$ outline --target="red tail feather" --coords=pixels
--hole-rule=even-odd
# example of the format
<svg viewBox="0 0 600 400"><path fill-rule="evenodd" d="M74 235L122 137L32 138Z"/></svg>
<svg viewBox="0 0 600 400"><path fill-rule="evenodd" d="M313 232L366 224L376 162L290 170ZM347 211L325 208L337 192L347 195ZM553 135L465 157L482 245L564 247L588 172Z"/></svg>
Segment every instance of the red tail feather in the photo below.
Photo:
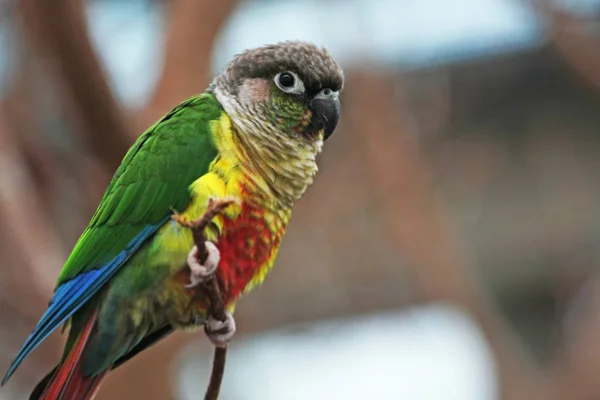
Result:
<svg viewBox="0 0 600 400"><path fill-rule="evenodd" d="M81 358L94 327L96 318L96 311L90 318L67 356L57 369L44 391L38 400L89 400L94 397L106 372L90 377L84 377L81 368Z"/></svg>

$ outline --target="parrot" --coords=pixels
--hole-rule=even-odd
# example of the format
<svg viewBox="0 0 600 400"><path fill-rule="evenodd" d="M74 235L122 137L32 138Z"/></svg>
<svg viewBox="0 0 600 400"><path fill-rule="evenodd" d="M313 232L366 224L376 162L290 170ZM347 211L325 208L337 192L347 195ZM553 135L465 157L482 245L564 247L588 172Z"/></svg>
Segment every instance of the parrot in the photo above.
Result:
<svg viewBox="0 0 600 400"><path fill-rule="evenodd" d="M227 344L235 332L234 309L240 297L261 284L273 266L294 205L311 185L318 170L316 158L337 126L340 116L340 96L344 83L343 70L327 49L305 41L289 40L245 50L234 56L214 78L204 91L181 102L144 132L127 152L111 180L95 212L66 260L47 308L17 354L1 382L5 384L26 357L59 327L68 332L60 362L33 389L30 400L93 400L106 374L177 330L192 330L201 326L215 345ZM191 229L177 219L192 221L201 218L211 199L237 199L204 229L207 260L200 262ZM202 282L213 276L220 289L227 312L225 321L216 320L207 312L209 301Z"/></svg>

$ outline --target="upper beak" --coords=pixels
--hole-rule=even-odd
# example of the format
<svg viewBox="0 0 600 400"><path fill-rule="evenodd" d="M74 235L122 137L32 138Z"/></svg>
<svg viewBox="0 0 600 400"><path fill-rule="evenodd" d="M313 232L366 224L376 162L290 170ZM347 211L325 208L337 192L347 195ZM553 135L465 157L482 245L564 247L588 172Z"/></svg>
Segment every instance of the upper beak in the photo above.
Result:
<svg viewBox="0 0 600 400"><path fill-rule="evenodd" d="M340 107L339 94L327 88L325 88L318 93L310 102L310 107L313 113L313 121L319 128L324 130L324 138L325 140L332 134L336 127L340 116Z"/></svg>

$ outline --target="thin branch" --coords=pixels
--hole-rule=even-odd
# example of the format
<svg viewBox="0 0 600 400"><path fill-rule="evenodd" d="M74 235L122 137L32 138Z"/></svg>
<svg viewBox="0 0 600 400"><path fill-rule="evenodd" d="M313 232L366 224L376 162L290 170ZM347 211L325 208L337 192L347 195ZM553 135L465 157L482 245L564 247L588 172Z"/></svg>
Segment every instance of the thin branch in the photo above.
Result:
<svg viewBox="0 0 600 400"><path fill-rule="evenodd" d="M211 199L203 216L199 220L188 222L184 220L176 212L173 217L182 225L192 229L195 244L198 249L199 260L202 264L206 261L208 254L205 244L204 230L216 215L220 213L236 200L231 199L215 200ZM218 398L225 368L227 347L216 347L213 359L213 364L209 384L204 399L207 400L215 400ZM225 305L222 298L217 280L213 274L202 284L204 290L199 293L207 293L209 298L208 314L221 321L226 321Z"/></svg>

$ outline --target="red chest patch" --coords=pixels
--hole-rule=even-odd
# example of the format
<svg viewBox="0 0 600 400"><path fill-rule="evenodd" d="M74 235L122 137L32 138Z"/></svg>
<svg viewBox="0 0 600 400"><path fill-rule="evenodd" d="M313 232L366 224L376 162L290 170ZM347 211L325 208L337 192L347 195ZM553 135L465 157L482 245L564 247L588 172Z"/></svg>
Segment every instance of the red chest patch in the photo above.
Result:
<svg viewBox="0 0 600 400"><path fill-rule="evenodd" d="M264 217L264 211L258 208L243 204L241 214L234 220L224 219L222 235L217 245L220 251L221 258L216 274L226 303L236 299L241 294L257 272L269 265L280 242L283 231L275 231L275 227L268 225Z"/></svg>

